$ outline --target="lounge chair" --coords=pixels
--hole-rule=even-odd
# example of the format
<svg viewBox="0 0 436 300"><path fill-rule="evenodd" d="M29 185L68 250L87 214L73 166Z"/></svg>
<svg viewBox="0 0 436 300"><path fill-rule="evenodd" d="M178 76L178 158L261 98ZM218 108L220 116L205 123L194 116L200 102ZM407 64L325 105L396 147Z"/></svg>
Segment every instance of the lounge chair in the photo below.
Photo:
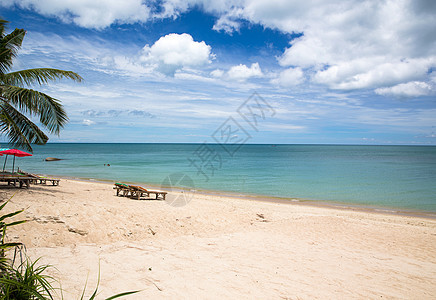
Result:
<svg viewBox="0 0 436 300"><path fill-rule="evenodd" d="M129 185L122 183L115 183L114 185L116 186L113 188L117 190L117 196L128 196L129 192L130 192Z"/></svg>
<svg viewBox="0 0 436 300"><path fill-rule="evenodd" d="M54 186L58 186L60 181L60 179L50 178L44 176L40 176L35 174L28 173L21 171L20 174L33 178L31 181L31 183L36 184L47 184L47 182L49 182Z"/></svg>
<svg viewBox="0 0 436 300"><path fill-rule="evenodd" d="M158 199L160 195L163 201L165 199L167 192L159 191L154 191L148 190L140 186L129 185L130 195L131 198L135 198L139 200L141 196L150 197L150 194L155 194L155 199Z"/></svg>
<svg viewBox="0 0 436 300"><path fill-rule="evenodd" d="M24 187L29 188L33 178L24 174L17 173L1 172L0 175L0 181L3 182L7 182L8 185L16 186L18 183L20 188Z"/></svg>

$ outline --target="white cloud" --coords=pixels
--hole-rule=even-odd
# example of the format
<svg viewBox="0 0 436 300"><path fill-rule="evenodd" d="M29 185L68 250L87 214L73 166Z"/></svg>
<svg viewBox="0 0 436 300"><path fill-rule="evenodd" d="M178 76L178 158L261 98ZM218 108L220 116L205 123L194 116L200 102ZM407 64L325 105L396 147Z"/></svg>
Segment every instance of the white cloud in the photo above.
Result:
<svg viewBox="0 0 436 300"><path fill-rule="evenodd" d="M292 87L302 83L304 80L304 74L302 69L300 68L290 68L283 71L280 73L278 78L272 80L272 83L277 84L283 87Z"/></svg>
<svg viewBox="0 0 436 300"><path fill-rule="evenodd" d="M374 91L378 94L390 96L401 97L414 97L430 95L436 92L435 87L425 82L415 81L411 81L413 82L404 83L393 86L394 87L379 88Z"/></svg>
<svg viewBox="0 0 436 300"><path fill-rule="evenodd" d="M86 126L90 126L95 124L95 122L91 120L87 119L83 119L82 124L82 125Z"/></svg>
<svg viewBox="0 0 436 300"><path fill-rule="evenodd" d="M33 9L44 15L56 16L66 22L73 22L80 26L91 28L102 28L118 23L146 22L152 19L175 18L195 7L216 16L217 20L213 29L231 33L240 29L244 21L287 32L303 34L300 38L292 40L290 45L278 59L279 64L284 67L302 70L308 79L331 88L344 90L388 88L414 81L421 82L428 82L429 70L436 68L436 23L434 19L436 8L434 1L424 0L332 0L328 1L318 0L310 1L288 0L225 0L221 1L203 0L163 0L162 2L134 0L97 0L93 1L81 0L3 0L0 5L6 6L15 4L23 8ZM173 39L175 49L168 49L164 44L171 45L170 38L162 39L163 46L155 45L145 48L141 63L133 59L119 58L114 64L127 72L140 73L149 72L155 68L166 74L171 74L180 69L194 67L207 63L213 58L208 45L178 37L180 43ZM228 72L229 78L243 80L256 75L248 75L251 68L241 65ZM287 70L280 74L281 79L291 75ZM220 74L216 72L210 75L216 77ZM159 4L159 9L151 8ZM192 45L184 49L182 45ZM189 53L200 56L184 55Z"/></svg>
<svg viewBox="0 0 436 300"><path fill-rule="evenodd" d="M418 0L408 0L386 1L372 0L367 1L353 0L346 1L338 0L325 1L271 0L220 1L221 7L210 7L211 1L185 1L185 8L190 5L201 4L203 9L219 16L214 29L227 32L238 31L241 25L240 19L289 33L302 33L301 37L292 41L290 46L278 60L280 65L294 68L299 67L310 74L316 73L312 80L335 89L361 89L387 87L412 81L426 81L430 69L436 67L436 23L434 19L436 8L432 1ZM176 8L176 1L171 1Z"/></svg>
<svg viewBox="0 0 436 300"><path fill-rule="evenodd" d="M213 70L210 74L212 77L219 78L223 76L224 75L224 71L220 69L215 69L217 70Z"/></svg>
<svg viewBox="0 0 436 300"><path fill-rule="evenodd" d="M278 59L280 66L297 68L314 76L309 76L314 82L326 85L331 88L344 90L385 88L413 81L427 81L429 70L436 67L436 23L434 19L436 12L436 6L433 1L419 0L370 0L366 1L354 0L309 1L287 0L246 0L220 1L198 0L169 0L165 1L172 8L173 16L197 5L207 12L217 15L218 18L213 28L229 33L240 30L242 20L290 33L301 33L301 37L292 41L290 46ZM287 70L280 74L281 83L286 83L286 77L291 75L291 71ZM298 76L297 70L293 75Z"/></svg>
<svg viewBox="0 0 436 300"><path fill-rule="evenodd" d="M396 61L386 61L388 59L381 57L369 58L358 59L347 62L341 62L324 70L317 71L313 78L315 82L326 84L335 89L351 89L374 88L382 86L397 84L407 81L423 79L427 76L428 69L431 65L431 60L416 59Z"/></svg>
<svg viewBox="0 0 436 300"><path fill-rule="evenodd" d="M240 23L237 19L240 17L241 13L241 9L234 9L229 11L228 11L217 20L213 27L213 30L219 31L223 31L229 34L231 34L235 31L239 31L240 27ZM220 1L215 1L218 2Z"/></svg>
<svg viewBox="0 0 436 300"><path fill-rule="evenodd" d="M236 66L231 67L227 73L228 78L231 80L244 81L252 77L262 77L263 75L260 67L258 63L253 63L249 68L245 65L241 64Z"/></svg>
<svg viewBox="0 0 436 300"><path fill-rule="evenodd" d="M109 74L119 74L134 77L147 76L162 79L163 75L173 75L177 71L182 70L194 72L208 65L215 56L211 51L211 47L204 42L197 42L188 34L170 34L162 37L151 46L146 45L142 50L133 45L110 44L106 42L85 40L72 36L61 37L57 35L44 34L30 32L26 39L26 42L20 54L30 55L35 54L44 54L56 53L56 65L59 65L59 61L72 62L83 65L85 68ZM40 66L41 61L35 61L35 67ZM122 54L118 49L123 46ZM46 65L53 64L49 61Z"/></svg>
<svg viewBox="0 0 436 300"><path fill-rule="evenodd" d="M191 35L185 33L181 34L169 34L162 37L151 46L146 45L143 49L143 53L140 59L145 64L154 66L156 68L161 72L168 75L174 75L175 71L185 68L196 68L210 63L214 56L211 52L211 47L204 42L205 41L199 42L194 41Z"/></svg>
<svg viewBox="0 0 436 300"><path fill-rule="evenodd" d="M419 1L347 1L340 5L331 3L302 4L295 9L300 12L300 16L290 13L281 19L273 18L266 23L290 31L302 32L304 36L293 41L291 45L278 60L282 66L298 66L317 72L313 78L315 82L325 84L334 89L355 89L384 87L399 84L413 80L425 80L429 69L436 66L436 57L433 53L436 47L435 22L431 20L435 15L414 10L414 3ZM265 22L267 16L258 8L253 16ZM294 3L288 5L298 6Z"/></svg>
<svg viewBox="0 0 436 300"><path fill-rule="evenodd" d="M43 15L56 17L67 23L74 23L82 27L101 29L109 26L115 23L125 23L146 22L150 16L150 9L140 0L95 0L91 1L87 0L64 0L60 1L56 0L17 0L13 1L9 0L2 4L8 6L15 4L21 8L32 9Z"/></svg>

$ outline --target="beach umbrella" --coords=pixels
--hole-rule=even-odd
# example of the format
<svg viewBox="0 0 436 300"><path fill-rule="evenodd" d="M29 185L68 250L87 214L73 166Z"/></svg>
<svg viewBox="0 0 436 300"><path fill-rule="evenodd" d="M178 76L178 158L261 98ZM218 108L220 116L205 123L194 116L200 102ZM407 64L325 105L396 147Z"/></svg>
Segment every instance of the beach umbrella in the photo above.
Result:
<svg viewBox="0 0 436 300"><path fill-rule="evenodd" d="M16 149L9 149L5 150L0 150L0 155L12 155L14 156L12 173L14 172L15 158L16 157L32 156L32 154ZM4 171L7 159L7 157L6 157L3 170Z"/></svg>

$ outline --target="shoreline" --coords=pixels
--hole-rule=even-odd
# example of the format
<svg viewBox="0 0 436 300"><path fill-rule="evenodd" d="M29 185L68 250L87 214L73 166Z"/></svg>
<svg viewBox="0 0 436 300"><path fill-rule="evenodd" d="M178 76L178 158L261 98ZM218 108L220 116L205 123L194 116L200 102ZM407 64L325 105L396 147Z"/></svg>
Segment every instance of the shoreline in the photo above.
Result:
<svg viewBox="0 0 436 300"><path fill-rule="evenodd" d="M253 201L257 201L273 203L278 203L288 205L300 205L327 208L342 210L365 212L380 214L405 216L408 217L416 217L430 219L436 219L436 212L413 209L407 209L392 207L370 205L323 200L315 200L291 197L289 198L264 195L257 195L241 194L228 191L218 191L195 188L193 193L197 193L201 195L207 195L221 197L225 197ZM112 184L119 181L102 179L62 176L42 174L41 175L49 177L56 177L62 179L75 180L79 181ZM144 185L155 189L159 189L168 192L186 190L178 186L171 189L152 184L141 182L120 181L123 183L137 185Z"/></svg>

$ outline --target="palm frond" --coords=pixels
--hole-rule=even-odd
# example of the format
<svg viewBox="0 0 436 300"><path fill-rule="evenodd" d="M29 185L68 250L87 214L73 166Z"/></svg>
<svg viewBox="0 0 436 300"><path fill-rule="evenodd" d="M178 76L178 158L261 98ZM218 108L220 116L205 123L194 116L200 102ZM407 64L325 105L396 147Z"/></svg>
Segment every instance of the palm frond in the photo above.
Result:
<svg viewBox="0 0 436 300"><path fill-rule="evenodd" d="M7 35L1 38L0 43L0 73L3 74L12 67L13 61L17 54L26 33L25 29L15 29L14 31Z"/></svg>
<svg viewBox="0 0 436 300"><path fill-rule="evenodd" d="M9 22L3 19L0 19L0 37L3 37L6 29L7 25Z"/></svg>
<svg viewBox="0 0 436 300"><path fill-rule="evenodd" d="M5 85L13 85L22 87L26 85L31 85L36 83L40 85L42 84L46 84L51 81L61 80L59 79L66 78L71 79L77 82L82 82L83 78L75 72L49 68L37 68L35 69L30 69L7 73L0 79Z"/></svg>
<svg viewBox="0 0 436 300"><path fill-rule="evenodd" d="M16 147L20 147L24 149L33 152L31 144L44 144L48 141L48 137L32 122L25 116L18 111L12 106L5 102L0 103L0 133L5 134L9 139L9 143Z"/></svg>
<svg viewBox="0 0 436 300"><path fill-rule="evenodd" d="M48 129L50 133L59 134L61 128L67 123L68 119L67 115L60 102L60 101L45 94L31 89L13 86L2 86L1 95L5 101L18 108L21 112L36 116L38 116L41 123Z"/></svg>

